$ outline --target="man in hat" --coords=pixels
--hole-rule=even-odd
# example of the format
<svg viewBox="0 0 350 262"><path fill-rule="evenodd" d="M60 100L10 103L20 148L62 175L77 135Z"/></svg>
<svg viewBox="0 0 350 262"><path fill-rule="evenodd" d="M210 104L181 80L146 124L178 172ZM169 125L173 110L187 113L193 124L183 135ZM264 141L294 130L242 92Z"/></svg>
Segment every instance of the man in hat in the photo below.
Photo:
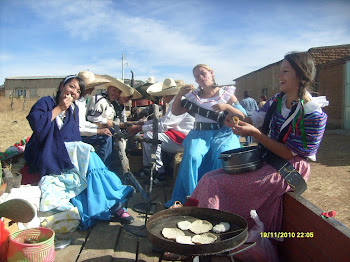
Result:
<svg viewBox="0 0 350 262"><path fill-rule="evenodd" d="M156 83L152 85L147 89L147 93L153 96L162 97L164 102L168 104L168 108L165 114L159 119L158 126L158 139L163 142L157 146L156 155L156 173L154 181L155 184L159 184L166 180L165 169L162 160L162 150L171 153L175 153L182 152L184 149L182 145L182 141L193 127L194 125L194 119L190 114L186 113L182 115L176 116L171 113L172 106L175 96L179 91L181 86L177 86L175 81L169 77L161 83ZM152 138L153 136L152 129L153 131L153 120L148 121L140 121L127 128L128 133L134 135L143 130L145 138ZM151 162L151 143L143 143L143 159L144 173L149 173L149 169Z"/></svg>
<svg viewBox="0 0 350 262"><path fill-rule="evenodd" d="M86 120L87 103L91 94L94 90L96 86L110 82L109 80L99 75L93 73L89 71L82 71L77 74L84 81L86 89L85 92L85 96L81 98L75 102L79 109L79 129L81 136L85 136L102 135L113 136L109 129L105 127L101 127L96 124Z"/></svg>
<svg viewBox="0 0 350 262"><path fill-rule="evenodd" d="M106 93L98 94L92 97L91 98L87 106L87 120L97 125L101 128L108 128L112 134L110 136L108 133L100 135L86 136L82 136L82 141L92 145L96 148L96 152L101 158L104 162L108 168L113 169L113 153L113 139L114 127L117 115L116 111L112 103L116 101L122 97L133 98L135 90L121 81L115 78L108 75L102 75L102 77L107 79L110 81L102 85L107 91ZM120 101L124 101L122 98Z"/></svg>

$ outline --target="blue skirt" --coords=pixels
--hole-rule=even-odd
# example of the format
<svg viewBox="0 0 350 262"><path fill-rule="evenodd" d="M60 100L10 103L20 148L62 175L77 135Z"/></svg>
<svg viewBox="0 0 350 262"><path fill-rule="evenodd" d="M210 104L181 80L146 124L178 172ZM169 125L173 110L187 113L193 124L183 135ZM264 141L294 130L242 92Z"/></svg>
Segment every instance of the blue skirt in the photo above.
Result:
<svg viewBox="0 0 350 262"><path fill-rule="evenodd" d="M111 208L116 205L126 202L133 192L133 187L122 185L122 184L118 176L114 173L108 170L100 158L95 152L91 152L89 160L89 164L87 174L87 188L77 196L71 199L72 204L78 208L81 219L79 227L81 230L85 230L95 224L97 220L110 220L112 213Z"/></svg>
<svg viewBox="0 0 350 262"><path fill-rule="evenodd" d="M222 167L222 161L219 159L221 151L222 152L240 147L239 136L233 134L232 129L225 126L217 130L191 130L182 143L184 146L184 152L177 176L171 199L163 206L168 207L173 205L175 201L185 202L187 196L191 195L201 177L206 173Z"/></svg>

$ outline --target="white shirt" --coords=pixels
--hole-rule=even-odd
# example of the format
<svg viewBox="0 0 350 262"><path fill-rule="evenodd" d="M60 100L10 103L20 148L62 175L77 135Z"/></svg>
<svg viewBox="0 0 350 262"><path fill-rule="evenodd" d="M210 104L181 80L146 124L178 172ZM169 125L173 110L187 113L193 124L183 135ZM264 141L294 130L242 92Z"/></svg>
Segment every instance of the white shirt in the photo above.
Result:
<svg viewBox="0 0 350 262"><path fill-rule="evenodd" d="M105 98L100 95L94 95L90 100L87 107L87 120L91 121L91 122L100 124L104 125L107 124L107 120L110 119L114 119L116 115L116 113L114 109L114 107L109 100Z"/></svg>
<svg viewBox="0 0 350 262"><path fill-rule="evenodd" d="M171 109L172 111L172 106L175 99L175 96L170 102L167 111L164 116L160 117L158 121L158 132L163 133L171 129L187 135L194 126L194 117L187 113L180 115L176 116L172 114ZM149 120L151 121L145 121L144 125L142 127L142 131L146 132L148 131L152 131L153 129L153 120Z"/></svg>
<svg viewBox="0 0 350 262"><path fill-rule="evenodd" d="M86 116L87 108L86 101L88 97L89 96L87 96L75 101L75 103L78 106L79 110L79 129L81 136L89 136L96 135L97 133L98 126L95 124L91 122L86 120Z"/></svg>

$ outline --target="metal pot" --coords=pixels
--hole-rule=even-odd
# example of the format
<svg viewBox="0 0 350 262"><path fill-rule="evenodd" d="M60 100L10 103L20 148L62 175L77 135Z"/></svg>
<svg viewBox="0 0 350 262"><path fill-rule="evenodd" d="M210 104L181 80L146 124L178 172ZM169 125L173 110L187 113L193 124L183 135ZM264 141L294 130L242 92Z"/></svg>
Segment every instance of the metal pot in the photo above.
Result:
<svg viewBox="0 0 350 262"><path fill-rule="evenodd" d="M249 146L222 152L219 157L222 161L222 166L226 173L233 174L237 174L246 172L253 171L262 167L263 163L262 154L263 156L263 148L260 146Z"/></svg>
<svg viewBox="0 0 350 262"><path fill-rule="evenodd" d="M222 253L241 246L248 239L248 225L245 219L238 215L224 211L205 208L191 207L181 207L161 211L154 214L146 223L147 236L151 243L162 250L168 251L183 255L206 255ZM210 222L214 225L224 221L230 223L230 230L224 233L216 234L218 238L214 243L208 244L184 245L168 239L164 238L161 232L165 227L169 228L177 228L177 222L186 220L192 222L198 219L204 219ZM194 234L189 231L184 231L185 235L193 236Z"/></svg>

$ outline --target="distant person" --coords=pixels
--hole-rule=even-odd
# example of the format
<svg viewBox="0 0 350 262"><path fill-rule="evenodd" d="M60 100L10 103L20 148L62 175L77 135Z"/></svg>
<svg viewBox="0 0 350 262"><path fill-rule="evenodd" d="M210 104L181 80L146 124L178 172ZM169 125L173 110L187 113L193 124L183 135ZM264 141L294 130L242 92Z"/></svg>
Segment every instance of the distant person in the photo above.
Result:
<svg viewBox="0 0 350 262"><path fill-rule="evenodd" d="M259 101L258 105L259 109L263 107L265 104L267 100L267 99L266 95L261 95L259 98L260 103Z"/></svg>
<svg viewBox="0 0 350 262"><path fill-rule="evenodd" d="M43 97L34 104L27 117L33 133L26 147L24 155L30 172L40 172L42 177L39 183L42 194L41 195L40 211L61 211L69 209L72 204L78 208L81 220L80 227L85 229L91 226L98 220L110 220L113 215L123 223L132 223L134 219L121 205L128 200L133 193L133 188L129 186L123 186L117 175L109 171L90 145L82 142L79 129L79 107L75 106L75 101L84 96L85 85L82 79L74 75L69 75L61 82L55 97Z"/></svg>
<svg viewBox="0 0 350 262"><path fill-rule="evenodd" d="M240 103L245 110L246 110L248 117L250 117L254 111L258 111L259 109L257 103L254 99L250 97L250 91L244 91L244 99L241 100ZM247 136L246 139L247 144L250 145L252 142L252 138L251 136Z"/></svg>

